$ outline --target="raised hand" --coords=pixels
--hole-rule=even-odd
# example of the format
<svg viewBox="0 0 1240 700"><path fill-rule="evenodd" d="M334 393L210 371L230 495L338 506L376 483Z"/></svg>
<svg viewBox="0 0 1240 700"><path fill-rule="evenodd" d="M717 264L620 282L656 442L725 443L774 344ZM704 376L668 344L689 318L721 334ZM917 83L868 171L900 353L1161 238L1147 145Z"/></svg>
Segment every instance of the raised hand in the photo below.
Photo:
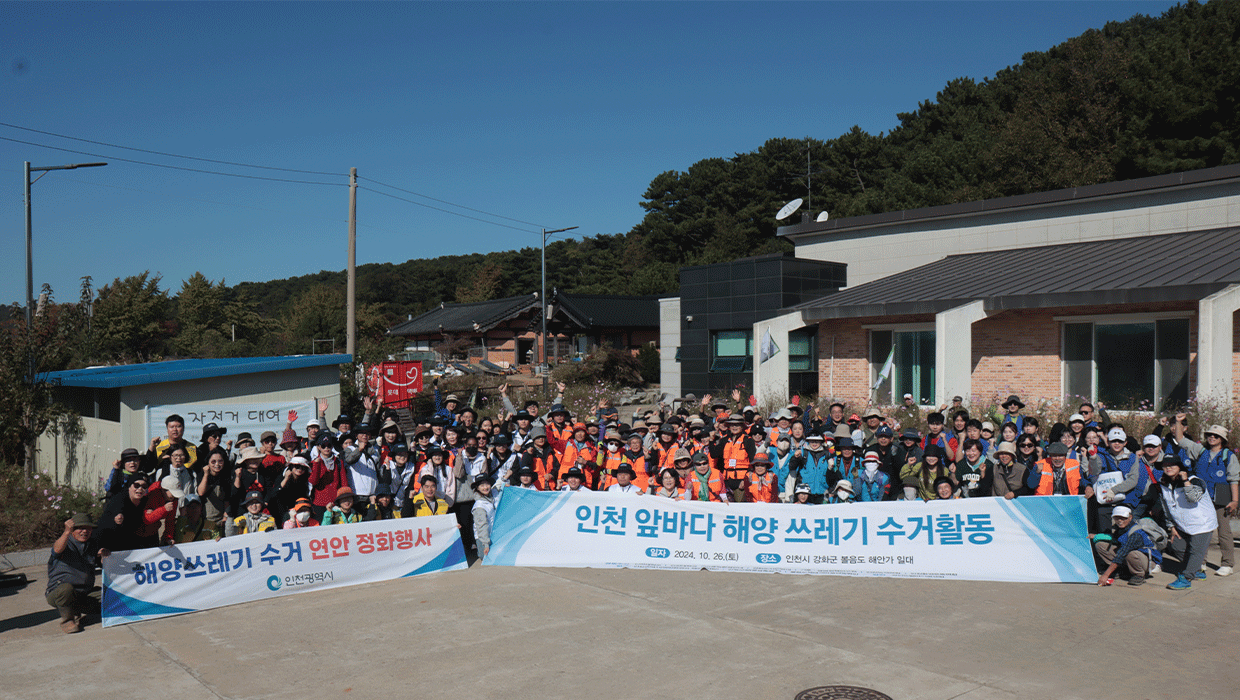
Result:
<svg viewBox="0 0 1240 700"><path fill-rule="evenodd" d="M289 410L287 418L288 423L293 424L298 418L299 413L295 410Z"/></svg>

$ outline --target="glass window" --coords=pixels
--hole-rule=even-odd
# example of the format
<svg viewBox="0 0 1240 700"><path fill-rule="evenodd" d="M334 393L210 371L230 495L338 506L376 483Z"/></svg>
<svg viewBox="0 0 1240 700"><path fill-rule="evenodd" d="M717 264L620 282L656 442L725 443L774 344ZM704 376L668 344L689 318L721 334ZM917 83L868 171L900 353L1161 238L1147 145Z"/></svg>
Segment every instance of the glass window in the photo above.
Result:
<svg viewBox="0 0 1240 700"><path fill-rule="evenodd" d="M710 371L715 372L744 372L752 369L752 331L717 331L713 334L712 351L712 361Z"/></svg>
<svg viewBox="0 0 1240 700"><path fill-rule="evenodd" d="M1162 410L1188 401L1189 319L1167 319L1140 323L1064 323L1063 342L1064 379L1066 392L1072 396L1093 397L1117 408L1138 407L1143 403L1153 410Z"/></svg>
<svg viewBox="0 0 1240 700"><path fill-rule="evenodd" d="M816 328L789 331L789 338L788 359L790 372L809 372L816 371Z"/></svg>
<svg viewBox="0 0 1240 700"><path fill-rule="evenodd" d="M936 366L935 345L935 331L921 331L872 331L871 336L871 361L875 399L881 403L899 403L905 393L912 394L920 405L933 404Z"/></svg>

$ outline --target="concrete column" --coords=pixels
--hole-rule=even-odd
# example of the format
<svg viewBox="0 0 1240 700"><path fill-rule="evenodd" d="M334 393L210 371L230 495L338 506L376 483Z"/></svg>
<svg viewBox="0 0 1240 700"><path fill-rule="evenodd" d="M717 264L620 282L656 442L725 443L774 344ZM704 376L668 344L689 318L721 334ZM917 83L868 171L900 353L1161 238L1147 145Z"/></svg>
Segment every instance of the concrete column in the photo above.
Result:
<svg viewBox="0 0 1240 700"><path fill-rule="evenodd" d="M788 403L789 397L789 332L807 325L801 312L794 312L755 323L753 329L754 351L754 391L759 407L768 408L773 406L782 407ZM765 362L761 361L761 348L767 329L779 351Z"/></svg>
<svg viewBox="0 0 1240 700"><path fill-rule="evenodd" d="M1240 285L1232 285L1199 301L1197 363L1197 392L1199 400L1210 399L1229 407L1233 399L1233 315L1240 307Z"/></svg>
<svg viewBox="0 0 1240 700"><path fill-rule="evenodd" d="M659 339L660 363L660 379L661 391L673 398L682 396L681 365L675 358L681 344L681 328L680 297L659 299L660 318Z"/></svg>
<svg viewBox="0 0 1240 700"><path fill-rule="evenodd" d="M983 301L979 300L938 313L935 318L936 362L935 405L947 404L952 396L961 395L967 403L971 395L972 349L972 323L987 317Z"/></svg>

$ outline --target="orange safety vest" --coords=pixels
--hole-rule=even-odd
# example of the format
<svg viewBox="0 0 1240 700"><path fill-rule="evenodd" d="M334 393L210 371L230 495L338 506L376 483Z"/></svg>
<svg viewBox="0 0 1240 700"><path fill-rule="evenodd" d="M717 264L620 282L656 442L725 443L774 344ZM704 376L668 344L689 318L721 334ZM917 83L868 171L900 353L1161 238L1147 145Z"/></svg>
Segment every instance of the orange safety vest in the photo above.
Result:
<svg viewBox="0 0 1240 700"><path fill-rule="evenodd" d="M635 461L622 451L619 460L614 459L610 452L599 453L604 456L602 468L605 472L602 479L602 484L598 490L602 491L617 483L614 470L622 464L626 464L633 468L636 475L632 480L633 485L644 491L649 491L650 479L645 470L645 457L640 457Z"/></svg>
<svg viewBox="0 0 1240 700"><path fill-rule="evenodd" d="M776 476L768 470L766 474L760 476L751 473L746 476L744 485L747 501L755 503L778 503Z"/></svg>
<svg viewBox="0 0 1240 700"><path fill-rule="evenodd" d="M614 470L625 462L624 456L622 451L612 452L605 450L598 451L597 461L600 469L600 476L598 490L604 490L614 483L616 483L614 477Z"/></svg>
<svg viewBox="0 0 1240 700"><path fill-rule="evenodd" d="M555 490L556 480L556 474L554 473L558 467L554 451L549 450L546 458L537 456L534 457L532 466L538 475L538 479L544 490Z"/></svg>
<svg viewBox="0 0 1240 700"><path fill-rule="evenodd" d="M659 452L657 461L660 473L663 469L675 467L675 455L680 446L675 441L667 445L659 441L652 449Z"/></svg>
<svg viewBox="0 0 1240 700"><path fill-rule="evenodd" d="M1054 481L1053 468L1048 458L1036 463L1040 473L1040 481L1034 495L1053 495L1054 489ZM1075 495L1079 493L1080 475L1080 462L1069 458L1065 460L1064 468L1067 487L1070 495Z"/></svg>
<svg viewBox="0 0 1240 700"><path fill-rule="evenodd" d="M565 445L571 440L573 432L572 427L568 422L564 423L563 428L556 428L554 422L546 425L545 430L548 441L554 449L558 452L563 450Z"/></svg>
<svg viewBox="0 0 1240 700"><path fill-rule="evenodd" d="M578 455L585 462L581 467L587 478L583 486L589 489L593 489L598 477L597 450L594 444L587 441L580 447L571 439L564 447L560 460L561 467L566 470L576 466Z"/></svg>
<svg viewBox="0 0 1240 700"><path fill-rule="evenodd" d="M743 432L740 436L730 437L724 445L722 463L715 466L722 470L727 479L743 479L749 471L749 456L744 447L744 441L747 436Z"/></svg>
<svg viewBox="0 0 1240 700"><path fill-rule="evenodd" d="M723 477L719 470L712 468L706 478L709 501L718 502L722 500L720 495L724 487ZM685 500L698 500L703 476L694 469L690 471L686 481L686 495Z"/></svg>

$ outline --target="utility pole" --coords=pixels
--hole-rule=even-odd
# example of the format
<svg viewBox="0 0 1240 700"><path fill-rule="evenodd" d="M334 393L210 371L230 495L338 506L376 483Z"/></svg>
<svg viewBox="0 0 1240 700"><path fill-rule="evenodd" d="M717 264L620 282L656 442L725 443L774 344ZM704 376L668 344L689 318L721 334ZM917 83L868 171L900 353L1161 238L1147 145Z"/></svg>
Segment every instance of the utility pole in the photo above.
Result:
<svg viewBox="0 0 1240 700"><path fill-rule="evenodd" d="M354 355L356 351L356 214L357 168L353 167L350 171L350 194L348 236L347 302L347 354Z"/></svg>
<svg viewBox="0 0 1240 700"><path fill-rule="evenodd" d="M547 314L548 310L546 274L546 243L548 235L574 230L577 226L548 231L543 227L542 232L541 271L541 359L544 366L543 382L542 383L544 395L547 395L550 369L548 361L546 344L547 336Z"/></svg>

